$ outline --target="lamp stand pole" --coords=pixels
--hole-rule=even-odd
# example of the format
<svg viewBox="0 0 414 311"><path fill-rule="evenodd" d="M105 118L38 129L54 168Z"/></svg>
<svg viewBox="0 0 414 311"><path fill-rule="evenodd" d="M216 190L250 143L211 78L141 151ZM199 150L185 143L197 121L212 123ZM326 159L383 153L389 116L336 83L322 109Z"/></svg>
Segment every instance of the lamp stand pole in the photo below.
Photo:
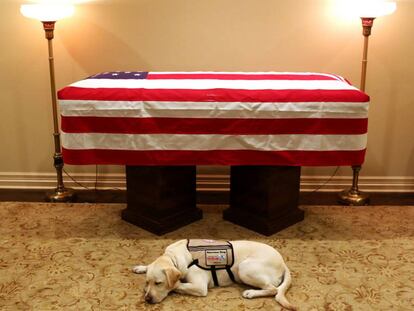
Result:
<svg viewBox="0 0 414 311"><path fill-rule="evenodd" d="M46 199L52 202L67 202L72 201L76 198L73 190L65 188L63 181L63 175L62 173L64 164L62 155L61 150L61 145L58 118L57 105L56 88L54 67L53 46L52 42L54 35L54 31L55 21L48 22L43 20L43 27L45 32L45 36L48 41L49 65L51 92L53 114L54 130L53 136L54 138L54 144L55 150L53 158L54 160L54 166L56 170L57 176L57 187L52 191L48 193Z"/></svg>
<svg viewBox="0 0 414 311"><path fill-rule="evenodd" d="M353 174L353 179L351 188L347 190L342 191L339 195L339 202L346 205L365 205L369 204L370 200L369 194L359 191L358 184L359 177L359 173L362 167L360 164L356 166L352 166ZM363 29L364 43L361 75L360 88L364 93L365 89L366 81L368 49L369 36L371 35L371 31L373 24L375 18L367 18L363 17L362 19L361 17Z"/></svg>

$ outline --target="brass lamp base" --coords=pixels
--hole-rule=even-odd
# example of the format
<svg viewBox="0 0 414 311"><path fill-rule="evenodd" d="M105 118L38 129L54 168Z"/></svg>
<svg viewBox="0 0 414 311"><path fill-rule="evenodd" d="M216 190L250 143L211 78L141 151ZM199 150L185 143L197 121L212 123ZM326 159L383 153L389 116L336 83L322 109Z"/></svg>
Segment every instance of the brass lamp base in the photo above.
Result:
<svg viewBox="0 0 414 311"><path fill-rule="evenodd" d="M340 203L346 205L359 206L368 205L370 201L370 198L368 193L362 192L361 191L351 188L343 191L338 194L338 198Z"/></svg>
<svg viewBox="0 0 414 311"><path fill-rule="evenodd" d="M49 202L71 202L75 201L76 197L76 195L72 189L62 188L57 188L53 190L55 191L51 191L46 194L46 200Z"/></svg>

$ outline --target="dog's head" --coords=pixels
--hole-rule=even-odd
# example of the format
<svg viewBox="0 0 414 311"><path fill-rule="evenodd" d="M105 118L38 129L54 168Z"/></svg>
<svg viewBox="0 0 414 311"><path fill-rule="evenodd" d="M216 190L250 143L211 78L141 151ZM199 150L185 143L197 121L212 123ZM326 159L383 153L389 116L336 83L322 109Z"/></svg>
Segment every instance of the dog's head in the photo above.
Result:
<svg viewBox="0 0 414 311"><path fill-rule="evenodd" d="M181 276L180 272L173 264L171 260L168 256L161 256L152 263L147 267L145 293L145 301L149 303L158 303L162 301L171 291L175 289L179 280Z"/></svg>

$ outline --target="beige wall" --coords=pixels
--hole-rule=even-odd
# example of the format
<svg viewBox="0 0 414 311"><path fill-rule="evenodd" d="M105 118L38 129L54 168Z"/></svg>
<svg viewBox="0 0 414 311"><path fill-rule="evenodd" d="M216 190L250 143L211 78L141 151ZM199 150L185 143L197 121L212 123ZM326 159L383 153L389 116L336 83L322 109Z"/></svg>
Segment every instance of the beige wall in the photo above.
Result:
<svg viewBox="0 0 414 311"><path fill-rule="evenodd" d="M54 42L58 88L97 72L112 70L162 70L279 71L311 71L335 73L344 76L358 86L359 82L362 39L360 21L340 18L334 11L336 0L104 0L77 5L75 16L57 23L56 38ZM23 17L18 11L22 1L0 0L0 69L0 174L13 172L28 173L52 173L51 156L53 151L52 130L46 41L40 23ZM376 19L370 43L367 90L372 99L370 111L368 152L362 176L399 176L414 177L414 44L413 35L414 1L399 1L396 14ZM304 175L329 175L334 169L305 168ZM121 167L103 167L99 171L110 173L123 172ZM95 168L67 167L70 172L92 172ZM339 174L349 174L349 169L342 168Z"/></svg>

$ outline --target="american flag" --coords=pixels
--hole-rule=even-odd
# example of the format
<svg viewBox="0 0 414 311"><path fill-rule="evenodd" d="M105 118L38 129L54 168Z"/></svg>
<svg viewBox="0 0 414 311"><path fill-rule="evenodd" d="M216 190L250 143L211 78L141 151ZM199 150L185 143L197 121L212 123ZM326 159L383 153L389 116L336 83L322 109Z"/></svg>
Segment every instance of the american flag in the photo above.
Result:
<svg viewBox="0 0 414 311"><path fill-rule="evenodd" d="M62 145L64 162L68 164L172 165L274 165L307 166L358 165L364 162L366 146L369 97L338 75L316 73L254 72L107 72L95 75L67 86L58 92L61 113Z"/></svg>

